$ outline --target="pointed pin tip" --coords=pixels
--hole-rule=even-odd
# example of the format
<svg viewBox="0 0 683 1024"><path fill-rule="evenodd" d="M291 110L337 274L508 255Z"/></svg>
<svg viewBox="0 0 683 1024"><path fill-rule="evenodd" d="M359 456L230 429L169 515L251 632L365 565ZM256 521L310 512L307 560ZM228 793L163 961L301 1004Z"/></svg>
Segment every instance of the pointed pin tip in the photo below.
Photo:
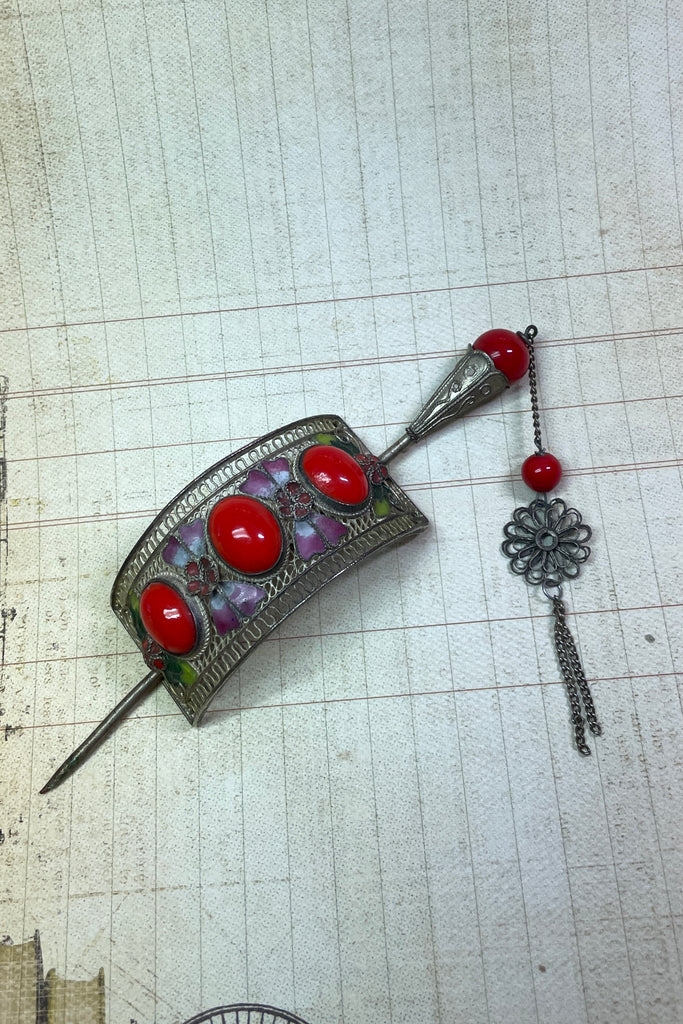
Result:
<svg viewBox="0 0 683 1024"><path fill-rule="evenodd" d="M82 764L106 737L111 730L146 693L158 684L161 678L160 674L156 671L151 671L127 694L105 718L68 757L57 770L39 792L45 794L56 788Z"/></svg>
<svg viewBox="0 0 683 1024"><path fill-rule="evenodd" d="M59 773L55 773L50 779L39 791L40 794L46 794L58 786L62 778L56 778Z"/></svg>
<svg viewBox="0 0 683 1024"><path fill-rule="evenodd" d="M69 777L87 755L79 756L79 751L76 751L70 755L50 778L46 784L39 790L40 794L45 794L57 788L65 779Z"/></svg>

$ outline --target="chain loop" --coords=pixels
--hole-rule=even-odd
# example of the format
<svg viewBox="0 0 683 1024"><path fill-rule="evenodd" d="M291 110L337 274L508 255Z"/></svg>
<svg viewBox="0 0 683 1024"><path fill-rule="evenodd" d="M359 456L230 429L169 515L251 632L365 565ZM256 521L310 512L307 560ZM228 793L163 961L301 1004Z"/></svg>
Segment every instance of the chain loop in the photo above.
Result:
<svg viewBox="0 0 683 1024"><path fill-rule="evenodd" d="M561 600L563 594L561 582L553 582L547 579L543 579L541 582L541 587L544 594L551 601Z"/></svg>

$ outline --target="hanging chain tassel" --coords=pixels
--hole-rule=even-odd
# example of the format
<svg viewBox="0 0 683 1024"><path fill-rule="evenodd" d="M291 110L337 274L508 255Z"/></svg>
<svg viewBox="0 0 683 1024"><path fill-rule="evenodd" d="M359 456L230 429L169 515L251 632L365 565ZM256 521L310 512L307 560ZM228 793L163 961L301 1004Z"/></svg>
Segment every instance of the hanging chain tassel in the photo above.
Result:
<svg viewBox="0 0 683 1024"><path fill-rule="evenodd" d="M572 718L577 748L582 755L587 756L592 753L585 740L585 722L593 735L599 736L603 733L597 718L592 696L573 637L566 623L564 603L559 595L552 598L555 619L554 634L555 648L566 686L571 708ZM583 714L580 706L583 700Z"/></svg>
<svg viewBox="0 0 683 1024"><path fill-rule="evenodd" d="M566 614L562 596L562 581L577 579L582 565L590 555L591 529L582 520L581 514L559 498L548 499L546 495L560 482L563 468L555 456L545 450L541 432L534 344L538 329L531 324L523 335L529 354L529 380L535 451L522 465L522 477L525 483L539 494L529 505L515 509L512 520L504 527L505 540L502 546L503 553L510 559L510 569L533 586L540 586L553 605L555 649L568 694L577 749L583 756L592 754L585 738L585 726L596 737L602 733L589 687L573 637L566 623Z"/></svg>

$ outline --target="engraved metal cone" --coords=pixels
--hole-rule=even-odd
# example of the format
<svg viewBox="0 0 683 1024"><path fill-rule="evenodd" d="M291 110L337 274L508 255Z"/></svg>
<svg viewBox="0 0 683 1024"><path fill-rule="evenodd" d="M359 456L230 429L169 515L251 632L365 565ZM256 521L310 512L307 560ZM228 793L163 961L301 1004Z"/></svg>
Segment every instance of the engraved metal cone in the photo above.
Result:
<svg viewBox="0 0 683 1024"><path fill-rule="evenodd" d="M492 399L505 390L509 382L503 373L497 369L488 355L469 346L466 354L439 386L418 415L405 430L416 441Z"/></svg>
<svg viewBox="0 0 683 1024"><path fill-rule="evenodd" d="M420 412L406 428L402 436L379 457L383 463L388 462L410 445L419 441L449 423L462 417L470 411L498 396L509 386L509 380L495 365L488 354L469 346L467 352L424 404Z"/></svg>

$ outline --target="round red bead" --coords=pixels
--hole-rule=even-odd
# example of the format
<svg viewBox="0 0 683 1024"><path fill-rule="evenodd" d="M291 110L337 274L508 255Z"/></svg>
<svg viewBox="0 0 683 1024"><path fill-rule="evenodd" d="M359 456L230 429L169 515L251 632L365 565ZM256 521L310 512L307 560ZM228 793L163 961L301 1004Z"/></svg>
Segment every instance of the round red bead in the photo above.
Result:
<svg viewBox="0 0 683 1024"><path fill-rule="evenodd" d="M529 352L524 340L511 330L503 329L492 329L482 334L473 344L473 348L487 354L492 360L496 368L504 374L510 382L520 379L527 371L529 364Z"/></svg>
<svg viewBox="0 0 683 1024"><path fill-rule="evenodd" d="M533 490L543 493L550 491L558 484L562 476L562 468L558 459L549 453L530 455L523 463L521 472L524 482Z"/></svg>
<svg viewBox="0 0 683 1024"><path fill-rule="evenodd" d="M158 580L150 583L144 588L140 598L140 615L144 626L152 639L168 652L175 655L183 655L189 653L197 644L197 625L187 602L174 587L165 582Z"/></svg>
<svg viewBox="0 0 683 1024"><path fill-rule="evenodd" d="M317 445L307 449L304 453L301 462L301 470L314 487L327 498L344 505L355 506L365 501L369 494L369 483L364 471L355 459L342 449L328 445Z"/></svg>
<svg viewBox="0 0 683 1024"><path fill-rule="evenodd" d="M259 501L252 497L235 495L224 498L213 508L208 521L208 532L214 548L223 561L238 571L247 574L259 574L267 572L275 566L281 557L283 541L280 525L271 511Z"/></svg>

